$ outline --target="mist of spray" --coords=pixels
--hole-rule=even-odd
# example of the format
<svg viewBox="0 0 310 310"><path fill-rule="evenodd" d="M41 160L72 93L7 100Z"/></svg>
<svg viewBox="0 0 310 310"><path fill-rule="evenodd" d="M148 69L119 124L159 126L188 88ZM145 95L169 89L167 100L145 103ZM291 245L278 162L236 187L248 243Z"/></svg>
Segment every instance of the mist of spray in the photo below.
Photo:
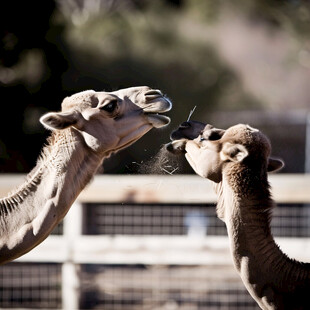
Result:
<svg viewBox="0 0 310 310"><path fill-rule="evenodd" d="M147 161L140 164L139 167L138 172L142 174L167 174L172 175L178 173L182 173L182 168L183 166L181 156L184 154L180 155L175 155L171 153L167 150L165 145L163 145L159 151L154 157Z"/></svg>

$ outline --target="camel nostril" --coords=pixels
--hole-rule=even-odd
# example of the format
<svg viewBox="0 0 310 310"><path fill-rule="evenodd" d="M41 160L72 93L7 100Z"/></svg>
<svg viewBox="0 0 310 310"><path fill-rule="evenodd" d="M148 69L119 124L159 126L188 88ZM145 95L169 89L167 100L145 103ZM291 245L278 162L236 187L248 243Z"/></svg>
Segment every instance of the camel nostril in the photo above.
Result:
<svg viewBox="0 0 310 310"><path fill-rule="evenodd" d="M192 127L190 126L192 125L188 122L184 122L180 124L179 129L184 129Z"/></svg>

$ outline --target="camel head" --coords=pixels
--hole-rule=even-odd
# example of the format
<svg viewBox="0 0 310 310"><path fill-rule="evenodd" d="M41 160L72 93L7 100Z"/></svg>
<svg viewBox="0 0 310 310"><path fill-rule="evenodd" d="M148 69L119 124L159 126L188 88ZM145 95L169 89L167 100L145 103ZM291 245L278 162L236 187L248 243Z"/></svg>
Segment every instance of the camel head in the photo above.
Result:
<svg viewBox="0 0 310 310"><path fill-rule="evenodd" d="M217 183L221 181L224 171L230 168L242 165L254 169L262 169L269 172L278 170L283 167L283 162L279 160L270 157L271 147L269 140L262 132L247 125L241 124L231 127L226 130L215 128L208 124L203 124L199 122L191 121L185 125L184 123L175 131L171 135L172 142L167 145L167 149L173 153L177 153L184 152L187 160L196 173Z"/></svg>
<svg viewBox="0 0 310 310"><path fill-rule="evenodd" d="M61 112L51 112L42 116L40 120L45 127L53 131L61 131L70 128L77 130L81 133L85 142L88 147L97 152L107 154L117 151L133 143L154 127L159 128L167 125L170 121L169 117L162 115L162 113L169 111L172 106L170 100L163 95L161 91L145 87L133 87L111 92L97 92L90 90L78 93L64 99Z"/></svg>

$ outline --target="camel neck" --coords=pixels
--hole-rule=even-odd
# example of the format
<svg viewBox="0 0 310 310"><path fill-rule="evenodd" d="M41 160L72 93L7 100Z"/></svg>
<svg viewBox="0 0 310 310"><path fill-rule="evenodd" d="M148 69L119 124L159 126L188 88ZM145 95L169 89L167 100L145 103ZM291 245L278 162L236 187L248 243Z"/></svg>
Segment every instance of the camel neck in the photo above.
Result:
<svg viewBox="0 0 310 310"><path fill-rule="evenodd" d="M65 208L71 205L81 191L89 182L104 159L87 147L83 139L78 131L70 128L59 134L52 135L50 139L49 144L43 151L41 160L38 164L41 170L44 169L48 171L43 174L42 178L46 178L51 179L51 184L54 183L57 188L59 193L55 194L54 200L55 198L58 206L64 204Z"/></svg>
<svg viewBox="0 0 310 310"><path fill-rule="evenodd" d="M305 264L297 262L289 258L280 250L271 233L270 223L271 219L271 214L274 204L270 196L269 189L264 188L264 191L248 191L251 195L235 193L235 188L231 188L228 183L222 185L227 188L223 190L223 195L230 198L222 201L225 212L224 219L227 228L233 260L236 268L240 274L243 281L251 292L254 286L260 287L260 284L276 282L278 287L280 287L289 281L299 281L302 279L309 279L310 273L309 264Z"/></svg>
<svg viewBox="0 0 310 310"><path fill-rule="evenodd" d="M52 230L62 219L66 214L74 201L81 191L88 183L102 162L102 159L89 149L84 144L78 132L73 129L69 129L57 134L53 133L48 142L47 146L45 146L36 166L29 174L25 182L16 190L0 201L0 263L2 262L1 257L7 261L16 258L29 250L44 240Z"/></svg>
<svg viewBox="0 0 310 310"><path fill-rule="evenodd" d="M48 140L48 144L44 147L35 167L27 176L25 182L18 188L6 197L2 199L2 202L10 202L15 203L17 208L21 203L30 202L30 208L34 208L32 200L40 198L40 200L56 199L56 205L63 207L63 205L71 205L73 201L90 180L102 161L97 154L93 152L86 146L76 130L72 129L68 129L60 132L53 133ZM7 211L3 207L1 211Z"/></svg>

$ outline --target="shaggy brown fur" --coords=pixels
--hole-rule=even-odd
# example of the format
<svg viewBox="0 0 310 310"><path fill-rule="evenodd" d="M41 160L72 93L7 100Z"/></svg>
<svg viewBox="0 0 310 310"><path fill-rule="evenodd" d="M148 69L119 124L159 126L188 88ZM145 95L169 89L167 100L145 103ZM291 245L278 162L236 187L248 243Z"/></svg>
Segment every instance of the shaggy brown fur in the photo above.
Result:
<svg viewBox="0 0 310 310"><path fill-rule="evenodd" d="M215 182L216 191L218 195L217 214L226 223L234 264L246 288L261 308L265 310L278 309L310 309L310 299L308 295L310 291L310 264L298 262L289 258L279 249L272 236L270 227L271 213L274 206L267 177L267 172L279 169L283 166L281 161L270 158L271 147L268 139L263 133L247 125L238 125L225 130L220 130L207 125L197 138L189 141L187 136L183 136L185 155L189 163L198 174ZM180 142L175 143L180 149ZM213 132L218 133L215 139Z"/></svg>

